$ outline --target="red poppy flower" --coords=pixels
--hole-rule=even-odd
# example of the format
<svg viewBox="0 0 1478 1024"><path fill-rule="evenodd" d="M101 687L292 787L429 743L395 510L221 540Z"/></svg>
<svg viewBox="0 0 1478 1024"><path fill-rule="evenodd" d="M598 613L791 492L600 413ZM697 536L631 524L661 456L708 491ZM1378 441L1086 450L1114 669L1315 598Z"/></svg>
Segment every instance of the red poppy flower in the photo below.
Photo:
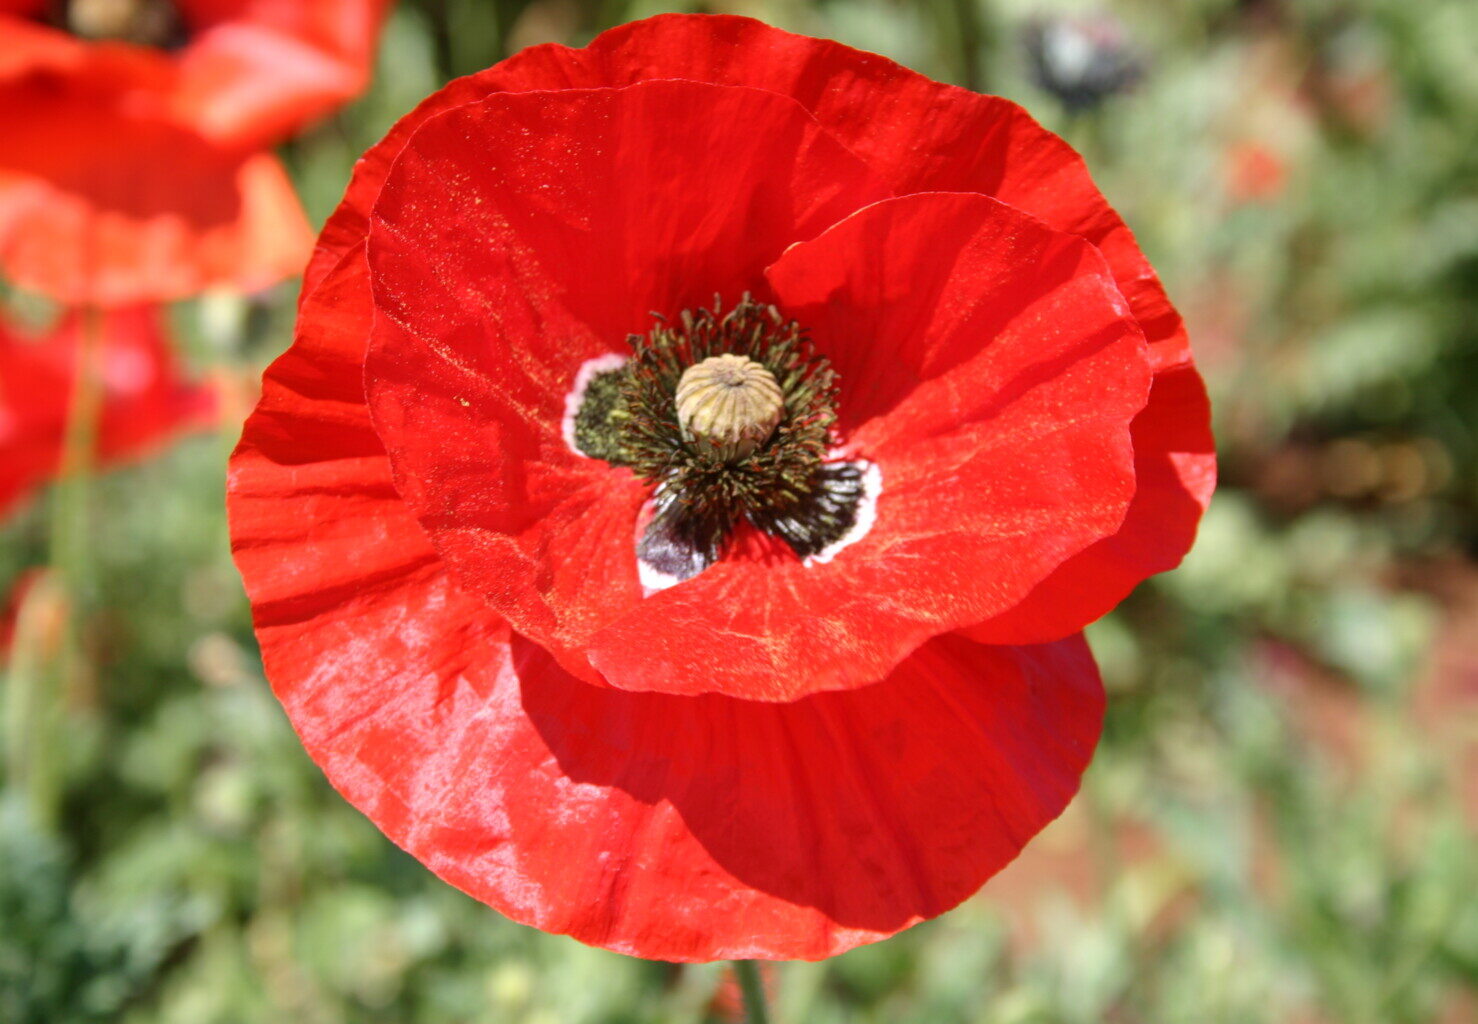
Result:
<svg viewBox="0 0 1478 1024"><path fill-rule="evenodd" d="M0 155L0 267L12 280L69 302L116 304L173 298L218 285L256 289L298 272L311 244L311 232L282 166L263 149L348 100L363 87L386 0L331 0L302 4L252 0L0 0L0 120L7 142Z"/></svg>
<svg viewBox="0 0 1478 1024"><path fill-rule="evenodd" d="M231 468L232 532L270 678L310 752L348 799L442 877L518 920L620 951L661 959L825 957L953 907L1008 861L1070 800L1099 732L1103 692L1079 629L1186 551L1214 480L1206 401L1178 318L1133 240L1070 149L1010 103L934 83L881 58L734 17L664 16L607 32L585 49L540 46L433 95L365 156L309 267L295 345L272 367Z"/></svg>
<svg viewBox="0 0 1478 1024"><path fill-rule="evenodd" d="M1230 146L1227 153L1227 190L1231 198L1239 204L1249 204L1276 200L1284 190L1288 175L1288 164L1272 147L1256 141L1243 141Z"/></svg>
<svg viewBox="0 0 1478 1024"><path fill-rule="evenodd" d="M101 375L101 398L95 455L100 466L110 466L138 457L185 429L207 424L214 419L215 401L212 392L181 380L158 307L135 307L97 312L97 365ZM0 323L0 514L6 513L29 492L52 477L60 467L87 314L76 310L66 313L42 338L27 338Z"/></svg>

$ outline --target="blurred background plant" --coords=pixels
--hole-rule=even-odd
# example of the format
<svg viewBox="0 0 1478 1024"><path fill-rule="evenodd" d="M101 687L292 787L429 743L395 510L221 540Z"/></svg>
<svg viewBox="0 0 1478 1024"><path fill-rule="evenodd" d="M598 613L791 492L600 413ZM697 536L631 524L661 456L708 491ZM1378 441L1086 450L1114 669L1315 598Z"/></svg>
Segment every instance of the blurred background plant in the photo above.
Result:
<svg viewBox="0 0 1478 1024"><path fill-rule="evenodd" d="M1146 585L1091 633L1112 696L1105 738L1078 802L965 908L827 963L788 965L767 977L782 1022L1460 1023L1478 1016L1478 486L1478 6L1467 0L1104 0L760 0L678 5L626 0L405 0L388 21L369 93L284 149L292 179L315 223L332 210L357 155L439 84L539 41L584 42L603 27L666 10L724 10L881 52L930 75L1014 98L1083 151L1106 194L1130 222L1186 317L1214 399L1224 481L1186 565ZM261 368L290 340L294 285L245 296L218 291L172 308L173 329L196 376L213 380L221 427L91 483L81 565L55 549L61 486L26 503L0 527L1 656L5 658L0 815L0 1022L120 1022L131 1024L727 1021L737 1012L723 966L679 967L625 959L514 925L434 879L337 797L307 759L262 678L225 536L222 469ZM4 288L12 316L44 319L44 301Z"/></svg>

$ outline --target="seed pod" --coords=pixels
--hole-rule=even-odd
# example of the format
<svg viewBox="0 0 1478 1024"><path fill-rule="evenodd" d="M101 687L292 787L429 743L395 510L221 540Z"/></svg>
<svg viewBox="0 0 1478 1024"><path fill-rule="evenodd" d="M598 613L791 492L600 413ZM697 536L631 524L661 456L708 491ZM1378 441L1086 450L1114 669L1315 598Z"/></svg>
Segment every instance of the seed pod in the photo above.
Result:
<svg viewBox="0 0 1478 1024"><path fill-rule="evenodd" d="M733 462L745 459L768 440L784 416L784 399L780 388L771 372L759 363L743 356L730 353L707 358L685 370L678 382L675 395L679 423L684 438L705 456L717 462Z"/></svg>
<svg viewBox="0 0 1478 1024"><path fill-rule="evenodd" d="M83 38L96 41L111 40L146 46L168 46L178 34L182 26L174 3L169 0L71 0L58 6L62 11L62 24L66 29Z"/></svg>

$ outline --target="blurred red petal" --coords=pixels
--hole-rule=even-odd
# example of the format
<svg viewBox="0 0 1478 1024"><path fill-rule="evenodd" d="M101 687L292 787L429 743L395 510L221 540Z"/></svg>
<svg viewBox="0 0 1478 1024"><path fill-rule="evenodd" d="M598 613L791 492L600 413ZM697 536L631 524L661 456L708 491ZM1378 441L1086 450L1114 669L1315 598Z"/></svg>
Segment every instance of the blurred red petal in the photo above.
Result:
<svg viewBox="0 0 1478 1024"><path fill-rule="evenodd" d="M102 398L96 430L96 458L102 468L144 455L181 431L213 422L216 404L212 392L182 381L160 311L157 307L130 307L89 314L73 310L62 317L43 337L32 340L0 326L0 514L55 474L61 463L84 331L96 330L95 372L101 372ZM97 317L92 328L84 323L87 316Z"/></svg>
<svg viewBox="0 0 1478 1024"><path fill-rule="evenodd" d="M0 84L9 78L45 69L62 70L79 66L86 60L86 44L47 25L24 19L33 13L25 3L17 4L12 0L0 0Z"/></svg>
<svg viewBox="0 0 1478 1024"><path fill-rule="evenodd" d="M878 679L929 637L980 621L1016 603L1066 558L1117 529L1135 489L1128 424L1144 403L1150 380L1143 339L1099 252L1075 236L1051 231L1005 205L979 195L930 193L879 202L785 252L767 274L784 314L805 324L839 375L841 427L847 454L878 466L882 483L872 530L821 565L772 556L759 560L727 558L693 579L631 604L625 616L589 637L590 661L615 687L680 693L718 692L753 700L792 700L804 693L862 685Z"/></svg>
<svg viewBox="0 0 1478 1024"><path fill-rule="evenodd" d="M0 264L14 282L72 304L123 304L139 300L180 297L212 287L261 288L297 271L311 244L311 231L281 164L269 154L233 154L214 147L189 132L162 121L124 119L98 107L81 95L59 96L41 82L0 86L0 120L11 143L0 152Z"/></svg>
<svg viewBox="0 0 1478 1024"><path fill-rule="evenodd" d="M628 89L497 96L453 111L427 124L404 151L379 200L369 251L380 310L365 374L377 427L391 454L402 493L460 579L584 678L595 680L581 649L592 633L641 599L633 546L637 513L649 489L630 474L571 451L560 429L565 403L581 364L595 356L628 350L626 336L649 328L654 307L668 314L765 288L764 268L790 243L814 235L846 213L887 193L858 161L827 136L795 102L763 91L652 81Z"/></svg>
<svg viewBox="0 0 1478 1024"><path fill-rule="evenodd" d="M116 42L86 42L45 24L0 12L0 125L7 142L0 154L0 269L14 281L68 303L109 305L173 299L218 286L256 290L299 272L312 247L312 234L289 181L276 160L260 150L345 102L363 88L386 3L382 0L332 0L309 4L240 0L234 3L186 3L191 37L178 52Z"/></svg>
<svg viewBox="0 0 1478 1024"><path fill-rule="evenodd" d="M185 0L182 11L198 31L179 56L178 116L218 143L247 147L269 145L330 112L360 93L367 83L378 34L390 0L317 0L311 3L285 3L266 0Z"/></svg>

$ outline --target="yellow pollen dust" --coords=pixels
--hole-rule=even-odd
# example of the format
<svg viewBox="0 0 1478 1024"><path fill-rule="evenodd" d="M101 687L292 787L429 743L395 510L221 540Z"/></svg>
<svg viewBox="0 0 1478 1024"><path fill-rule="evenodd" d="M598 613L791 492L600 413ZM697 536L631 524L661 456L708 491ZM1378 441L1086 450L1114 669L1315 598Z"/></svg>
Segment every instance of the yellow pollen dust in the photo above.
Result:
<svg viewBox="0 0 1478 1024"><path fill-rule="evenodd" d="M784 416L784 397L774 375L758 362L737 354L724 354L710 357L686 369L680 378L675 393L678 420L684 437L703 454L717 461L732 462L745 459L768 440Z"/></svg>

